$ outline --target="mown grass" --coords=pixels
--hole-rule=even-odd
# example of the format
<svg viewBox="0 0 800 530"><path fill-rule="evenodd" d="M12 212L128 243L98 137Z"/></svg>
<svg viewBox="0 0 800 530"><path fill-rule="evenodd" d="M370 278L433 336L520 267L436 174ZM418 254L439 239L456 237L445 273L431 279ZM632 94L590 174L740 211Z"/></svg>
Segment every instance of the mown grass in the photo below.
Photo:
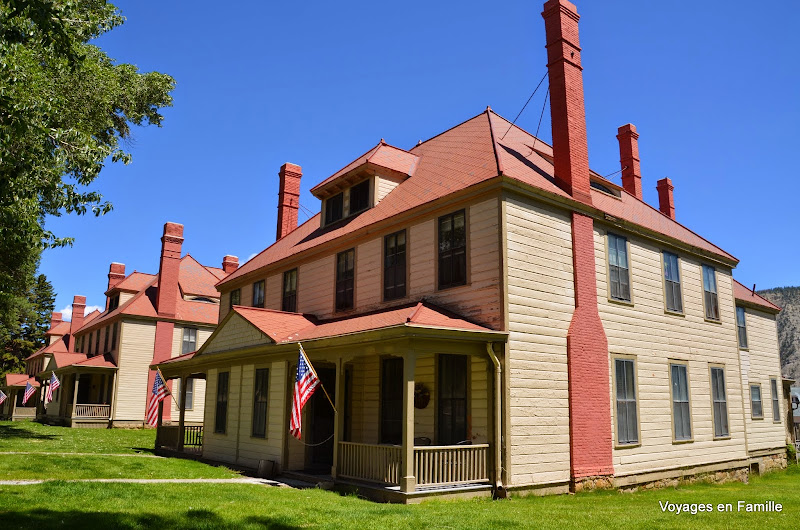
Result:
<svg viewBox="0 0 800 530"><path fill-rule="evenodd" d="M0 452L17 451L67 453L90 453L129 454L141 452L152 452L155 440L155 429L86 429L49 426L30 421L20 422L0 422Z"/></svg>
<svg viewBox="0 0 800 530"><path fill-rule="evenodd" d="M800 471L794 466L789 470L751 479L751 484L698 485L629 494L612 491L543 497L515 498L509 501L474 500L466 501L431 501L415 506L377 504L354 497L342 497L332 492L244 485L194 484L168 484L155 487L135 484L104 484L53 482L35 486L0 487L0 520L5 528L99 527L104 528L359 528L374 529L401 528L548 528L554 529L623 527L628 528L796 528L800 519ZM731 503L734 509L738 500L754 503L772 500L784 504L782 513L716 512L717 503ZM662 512L658 501L681 503L713 503L715 512L678 515Z"/></svg>

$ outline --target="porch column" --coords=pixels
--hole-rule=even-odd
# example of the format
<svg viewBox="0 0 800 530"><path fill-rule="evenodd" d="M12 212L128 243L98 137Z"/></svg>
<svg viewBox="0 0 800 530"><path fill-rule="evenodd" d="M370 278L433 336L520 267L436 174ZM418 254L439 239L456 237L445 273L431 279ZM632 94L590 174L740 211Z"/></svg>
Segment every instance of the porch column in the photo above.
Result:
<svg viewBox="0 0 800 530"><path fill-rule="evenodd" d="M180 377L180 392L179 415L179 434L177 451L182 452L184 448L184 441L185 435L184 431L185 413L185 404L187 392L187 384L186 386L187 377Z"/></svg>
<svg viewBox="0 0 800 530"><path fill-rule="evenodd" d="M400 482L400 490L403 492L414 492L416 485L416 478L414 472L414 399L416 352L410 351L404 355L403 417L402 442L402 476Z"/></svg>
<svg viewBox="0 0 800 530"><path fill-rule="evenodd" d="M335 396L334 395L335 409L333 451L333 462L331 472L331 476L335 479L337 475L339 452L339 444L343 430L344 404L344 379L343 381L344 374L342 369L343 365L343 361L340 356L336 362Z"/></svg>
<svg viewBox="0 0 800 530"><path fill-rule="evenodd" d="M111 390L108 401L109 407L109 420L113 422L115 418L115 408L116 404L115 402L117 383L117 371L114 371L112 377L112 383Z"/></svg>
<svg viewBox="0 0 800 530"><path fill-rule="evenodd" d="M10 410L9 419L13 420L16 408L17 397L18 391L13 392L9 389L9 395L8 400L12 401L11 402L9 409Z"/></svg>
<svg viewBox="0 0 800 530"><path fill-rule="evenodd" d="M74 387L73 392L72 409L70 412L70 417L74 417L77 403L77 398L78 394L80 377L77 372L74 376Z"/></svg>

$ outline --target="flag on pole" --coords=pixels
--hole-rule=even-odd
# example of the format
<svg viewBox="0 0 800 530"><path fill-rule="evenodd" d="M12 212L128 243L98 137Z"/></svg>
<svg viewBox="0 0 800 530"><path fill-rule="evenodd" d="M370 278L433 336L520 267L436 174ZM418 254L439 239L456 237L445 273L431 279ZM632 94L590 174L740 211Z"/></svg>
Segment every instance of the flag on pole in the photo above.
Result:
<svg viewBox="0 0 800 530"><path fill-rule="evenodd" d="M28 381L24 392L22 404L25 405L26 403L35 392L36 391L35 387L33 387L29 381Z"/></svg>
<svg viewBox="0 0 800 530"><path fill-rule="evenodd" d="M301 440L302 412L303 407L313 394L320 382L316 375L307 358L302 345L298 345L300 350L297 369L296 382L294 389L293 396L292 410L290 422L290 432L296 439Z"/></svg>
<svg viewBox="0 0 800 530"><path fill-rule="evenodd" d="M156 426L158 422L158 406L166 397L169 393L159 369L156 374L146 413L146 420L149 426Z"/></svg>
<svg viewBox="0 0 800 530"><path fill-rule="evenodd" d="M45 398L45 403L53 402L53 392L60 387L60 382L56 376L54 372L51 375L50 383L47 390Z"/></svg>
<svg viewBox="0 0 800 530"><path fill-rule="evenodd" d="M1 390L0 391L0 405L2 405L5 401L7 399L7 395Z"/></svg>

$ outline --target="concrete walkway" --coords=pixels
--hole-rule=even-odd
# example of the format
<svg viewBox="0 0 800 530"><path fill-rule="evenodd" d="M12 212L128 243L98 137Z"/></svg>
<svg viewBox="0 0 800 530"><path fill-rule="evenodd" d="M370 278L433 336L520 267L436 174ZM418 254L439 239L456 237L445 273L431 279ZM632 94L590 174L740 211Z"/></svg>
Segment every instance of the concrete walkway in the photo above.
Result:
<svg viewBox="0 0 800 530"><path fill-rule="evenodd" d="M29 455L52 456L92 456L115 457L128 457L151 458L156 458L160 459L166 457L145 453L121 454L123 453L102 453L58 452L53 452L17 451L7 451L5 452L0 452L0 455Z"/></svg>
<svg viewBox="0 0 800 530"><path fill-rule="evenodd" d="M123 478L115 479L71 479L63 480L63 482L113 483L154 484L164 483L189 484L199 483L222 484L250 484L281 487L292 487L285 483L267 479L246 477L238 477L240 478L222 479L196 478L190 479L127 479ZM0 486L29 485L34 485L49 482L60 481L57 479L38 479L36 480L4 480L0 481Z"/></svg>

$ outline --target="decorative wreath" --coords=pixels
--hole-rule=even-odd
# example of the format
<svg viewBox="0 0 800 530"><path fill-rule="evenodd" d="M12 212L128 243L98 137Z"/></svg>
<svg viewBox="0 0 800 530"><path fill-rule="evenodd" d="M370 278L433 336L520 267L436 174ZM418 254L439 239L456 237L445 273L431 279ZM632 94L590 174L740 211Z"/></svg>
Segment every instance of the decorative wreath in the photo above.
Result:
<svg viewBox="0 0 800 530"><path fill-rule="evenodd" d="M415 408L420 409L425 409L428 405L430 401L430 390L426 387L424 383L415 383L414 396L414 404Z"/></svg>

